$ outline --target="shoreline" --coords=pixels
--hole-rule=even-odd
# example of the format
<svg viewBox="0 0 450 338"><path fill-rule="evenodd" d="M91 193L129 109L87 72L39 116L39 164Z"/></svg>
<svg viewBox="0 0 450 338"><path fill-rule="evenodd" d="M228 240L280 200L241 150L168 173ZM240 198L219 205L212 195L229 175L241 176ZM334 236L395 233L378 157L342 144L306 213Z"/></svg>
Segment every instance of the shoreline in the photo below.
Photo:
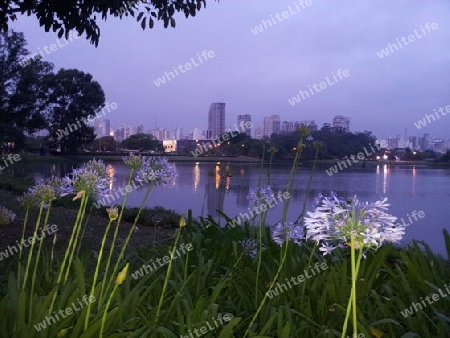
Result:
<svg viewBox="0 0 450 338"><path fill-rule="evenodd" d="M86 161L94 158L106 161L122 161L122 155L97 155L94 153L74 155L47 155L43 156L28 154L20 154L22 163L32 163L62 161ZM249 157L231 157L225 156L197 157L178 155L171 155L166 154L157 156L166 156L170 162L181 162L192 163L201 162L208 163L221 162L238 163L261 164L261 159ZM366 168L376 167L378 165L386 165L400 167L416 167L439 168L441 169L450 168L450 163L443 162L417 161L399 161L377 160L366 160ZM339 160L318 160L316 166L322 167L327 166L335 166ZM278 160L273 162L273 165L291 165L293 161L285 160ZM314 161L310 160L303 160L300 165L308 167L313 165ZM363 162L354 165L353 168L363 168ZM266 165L270 162L265 161ZM151 155L143 155L146 156L153 156Z"/></svg>

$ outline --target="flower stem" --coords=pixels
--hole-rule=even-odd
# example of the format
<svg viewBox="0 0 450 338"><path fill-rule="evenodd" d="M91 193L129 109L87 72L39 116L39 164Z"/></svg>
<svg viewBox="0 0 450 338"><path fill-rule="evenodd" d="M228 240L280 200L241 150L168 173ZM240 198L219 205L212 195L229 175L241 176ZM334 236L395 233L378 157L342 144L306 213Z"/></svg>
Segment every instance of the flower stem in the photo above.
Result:
<svg viewBox="0 0 450 338"><path fill-rule="evenodd" d="M21 262L23 250L23 246L21 244L19 247L18 270L18 280L17 278L18 283L18 287L20 287L21 275ZM23 241L25 236L26 226L28 221L29 211L29 207L26 208L26 209L23 227L22 231L21 242L19 242L23 244Z"/></svg>
<svg viewBox="0 0 450 338"><path fill-rule="evenodd" d="M165 279L163 286L163 290L162 290L157 309L155 319L155 324L157 324L160 314L160 312L162 305L166 289L167 289L168 280L170 275L174 256L175 256L176 247L178 243L180 237L181 231L181 227L180 229L179 227L177 236L175 240L174 246L173 246L171 254L171 258L169 262Z"/></svg>
<svg viewBox="0 0 450 338"><path fill-rule="evenodd" d="M29 250L27 263L25 271L24 279L22 287L22 289L25 289L26 284L29 272L31 260L33 255L33 251L35 243L35 241L38 229L40 225L42 213L44 205L44 202L40 202L40 206L38 218L36 222L35 230L33 234L33 240L31 244L31 246Z"/></svg>
<svg viewBox="0 0 450 338"><path fill-rule="evenodd" d="M32 318L32 312L33 296L36 277L39 261L43 243L44 238L43 234L49 218L52 201L50 201L47 209L43 227L41 231L41 237L39 241L39 245L37 255L34 264L33 274L31 280L30 302L29 307L29 322L31 322ZM36 236L37 238L37 233Z"/></svg>
<svg viewBox="0 0 450 338"><path fill-rule="evenodd" d="M77 225L79 221L80 217L82 213L82 207L84 203L85 195L83 195L80 204L80 206L77 213L77 217L67 246L63 260L60 266L60 270L57 279L56 283L57 287L52 299L49 309L48 314L51 315L53 310L53 308L58 292L63 273L64 273L67 261L74 239L77 229Z"/></svg>
<svg viewBox="0 0 450 338"><path fill-rule="evenodd" d="M111 226L112 221L111 218L103 236L101 247L99 253L95 270L93 280L91 287L90 296L94 296L96 283L97 283L98 274L103 254L103 252L107 236ZM90 311L92 302L89 302L86 313L85 320L84 330L87 330L89 323ZM101 305L100 303L99 306Z"/></svg>
<svg viewBox="0 0 450 338"><path fill-rule="evenodd" d="M341 338L345 338L348 322L350 315L350 310L353 309L352 315L354 336L357 337L357 319L356 296L356 282L359 272L361 260L362 259L363 247L361 244L359 251L358 257L355 266L355 239L353 235L351 237L351 258L352 280L352 285L351 294L348 303L346 312L346 316L344 322L342 334Z"/></svg>
<svg viewBox="0 0 450 338"><path fill-rule="evenodd" d="M109 271L110 264L112 257L116 240L117 239L118 231L124 210L125 207L128 194L128 190L126 188L125 190L125 194L124 198L122 202L121 208L113 237L111 246L109 250L110 250L107 261L104 276L104 281L102 284L102 286L100 294L100 298L98 304L102 304L103 298L107 290L106 281L109 279L107 279ZM130 174L128 179L127 186L129 186L131 182L134 171L135 170L131 168L130 170ZM111 279L113 279L115 274L113 273L112 272ZM118 261L117 264L119 263Z"/></svg>
<svg viewBox="0 0 450 338"><path fill-rule="evenodd" d="M268 296L268 295L274 286L276 281L277 280L282 269L287 256L288 246L289 241L286 241L286 247L283 256L276 274L271 283L269 288L259 306L251 321L246 330L243 338L247 337L251 328L251 327L256 320L257 317L261 311L264 304Z"/></svg>

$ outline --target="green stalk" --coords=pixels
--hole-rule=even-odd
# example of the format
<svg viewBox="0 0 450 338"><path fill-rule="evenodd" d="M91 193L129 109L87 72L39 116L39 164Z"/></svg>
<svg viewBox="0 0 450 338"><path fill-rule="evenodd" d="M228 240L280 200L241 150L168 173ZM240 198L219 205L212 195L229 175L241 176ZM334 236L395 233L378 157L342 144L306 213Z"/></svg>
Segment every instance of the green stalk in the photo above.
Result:
<svg viewBox="0 0 450 338"><path fill-rule="evenodd" d="M264 165L265 151L265 144L263 144L263 150L261 162L261 166L260 173L259 177L258 186L260 186L262 181L262 174Z"/></svg>
<svg viewBox="0 0 450 338"><path fill-rule="evenodd" d="M90 208L90 210L88 216L85 221L84 224L83 228L78 245L76 252L76 256L78 256L81 248L81 244L84 237L87 226L93 209L94 205L93 203Z"/></svg>
<svg viewBox="0 0 450 338"><path fill-rule="evenodd" d="M275 276L272 282L261 303L251 321L244 334L244 338L248 335L251 328L257 317L261 311L270 291L273 287L280 274L287 256L288 246L289 241L286 241L286 247L285 251L282 255L281 261L279 267ZM286 192L290 193L293 185L294 181L295 174L297 170L300 157L303 150L303 136L301 136L297 147L296 154L294 160L286 187ZM282 224L284 224L286 220L289 203L289 198L284 203L283 213L282 220Z"/></svg>
<svg viewBox="0 0 450 338"><path fill-rule="evenodd" d="M268 185L270 186L271 175L271 171L273 160L274 155L275 151L271 148L270 147L271 156L270 154L269 169L267 177L268 175Z"/></svg>
<svg viewBox="0 0 450 338"><path fill-rule="evenodd" d="M99 337L103 337L103 333L106 321L107 313L108 313L108 309L110 305L112 299L118 287L118 284L115 284L113 289L107 302L106 307L103 313L102 318L101 328L100 330Z"/></svg>
<svg viewBox="0 0 450 338"><path fill-rule="evenodd" d="M260 220L258 237L259 241L258 259L257 268L257 272L255 284L255 306L257 306L258 298L258 288L260 269L262 257L262 230L263 220L261 214L260 216Z"/></svg>
<svg viewBox="0 0 450 338"><path fill-rule="evenodd" d="M131 236L133 233L142 211L147 200L149 194L155 184L155 181L152 181L147 189L145 196L142 202L133 224L130 229L121 250L118 258L117 259L111 276L115 275L119 269L119 265L125 254L126 249L130 240ZM105 278L102 284L102 289L101 291L99 304L103 304L101 302L103 299L103 290L107 291L109 288L104 289L108 283L106 283L107 279L106 276L108 272L111 259L111 255L112 249L111 250L105 271Z"/></svg>
<svg viewBox="0 0 450 338"><path fill-rule="evenodd" d="M294 182L295 174L297 170L299 161L300 160L300 156L303 150L303 136L301 136L297 146L297 149L293 164L290 173L288 182L286 186L286 192L290 193L291 190ZM286 222L288 208L290 199L286 199L283 206L282 225Z"/></svg>
<svg viewBox="0 0 450 338"><path fill-rule="evenodd" d="M35 229L33 235L32 243L29 251L27 263L25 271L24 279L22 287L22 290L26 289L25 288L29 272L30 265L33 254L34 244L35 246L35 241L38 229L40 225L42 212L43 210L44 202L41 202L40 205L38 219L37 218Z"/></svg>
<svg viewBox="0 0 450 338"><path fill-rule="evenodd" d="M49 218L52 201L50 201L47 209L45 218L44 222L44 226L42 230L41 231L41 238L39 242L39 245L36 259L34 265L34 269L31 281L30 301L29 308L29 322L31 322L33 297L35 283L37 270L38 266L44 238L43 236L44 230L46 225L48 225L48 218Z"/></svg>
<svg viewBox="0 0 450 338"><path fill-rule="evenodd" d="M314 157L313 167L311 171L305 196L303 204L301 213L297 219L295 223L302 222L305 214L306 206L306 202L307 198L306 198L309 194L313 177L315 173L316 166L319 150L320 149L316 149L315 158Z"/></svg>
<svg viewBox="0 0 450 338"><path fill-rule="evenodd" d="M311 262L314 255L316 251L317 245L317 243L315 243L313 248L309 257L307 269L311 266ZM303 300L303 298L306 286L307 283L303 283L301 295Z"/></svg>
<svg viewBox="0 0 450 338"><path fill-rule="evenodd" d="M99 270L103 254L103 252L108 232L109 232L111 226L112 220L113 219L110 219L102 239L101 247L99 253L95 270L92 284L90 294L90 296L94 296ZM84 330L88 330L87 329L89 325L89 319L91 306L92 302L89 302L86 313L85 320Z"/></svg>
<svg viewBox="0 0 450 338"><path fill-rule="evenodd" d="M57 287L57 288L53 296L52 301L49 308L49 315L51 315L58 291L62 278L67 260L67 258L70 252L76 231L77 225L79 221L80 217L82 213L81 210L85 197L83 194L79 209L78 210L77 217L74 226L72 230L71 236L67 247L65 253L60 269L56 283Z"/></svg>
<svg viewBox="0 0 450 338"><path fill-rule="evenodd" d="M104 291L106 292L105 286L106 287L105 283L107 279L110 265L115 245L116 240L118 235L118 231L125 207L128 194L128 191L129 190L125 189L125 194L124 198L122 202L121 208L113 237L111 246L106 265L104 276L104 282L102 283L102 287L98 304L101 305L103 300ZM131 182L134 171L135 170L131 168L130 170L130 174L128 179L127 186L129 186ZM114 272L111 277L112 279L114 275ZM119 264L119 262L116 263Z"/></svg>
<svg viewBox="0 0 450 338"><path fill-rule="evenodd" d="M29 206L27 206L26 210L25 215L22 233L21 240L22 245L20 245L19 250L18 269L18 280L17 278L18 283L18 287L20 287L21 273L21 263L23 248L23 244L25 235L26 227L28 221L29 211Z"/></svg>
<svg viewBox="0 0 450 338"><path fill-rule="evenodd" d="M356 263L356 267L354 269L353 262L351 263L352 273L352 284L351 295L350 295L347 307L345 320L344 321L343 330L341 338L345 338L346 333L348 324L348 321L350 317L350 309L353 308L353 323L354 331L355 333L355 328L357 328L356 315L356 283L355 283L354 283L353 278L355 275L355 282L357 277L359 273L360 265L362 256L363 248L364 247L360 247L360 252L359 250L358 258ZM354 239L352 235L352 239L354 242ZM357 335L356 333L355 338Z"/></svg>
<svg viewBox="0 0 450 338"><path fill-rule="evenodd" d="M174 246L173 246L171 254L171 258L169 262L165 279L163 286L163 290L162 290L157 309L156 313L155 322L156 324L158 321L164 297L167 287L168 281L171 271L173 260L174 254L175 256L176 247L178 243L180 237L181 231L181 227L180 229L179 227L177 236L175 240Z"/></svg>
<svg viewBox="0 0 450 338"><path fill-rule="evenodd" d="M81 206L81 213L80 218L77 225L76 233L74 238L73 247L71 251L64 279L64 283L67 281L69 274L75 251L76 251L77 244L81 230L81 225L84 218L85 214L86 207L89 199L89 195L83 194L84 200L82 197Z"/></svg>
<svg viewBox="0 0 450 338"><path fill-rule="evenodd" d="M270 291L271 291L275 284L276 280L277 280L282 269L287 256L288 246L289 241L286 241L286 248L284 252L283 256L276 274L272 281L268 290L265 294L265 295L251 321L246 330L244 334L244 338L248 335L252 325L256 321L257 317L261 311L263 306L264 305Z"/></svg>
<svg viewBox="0 0 450 338"><path fill-rule="evenodd" d="M352 306L353 312L352 310L353 320L353 332L355 337L357 337L357 317L356 298L357 294L356 293L356 281L357 277L356 273L355 250L355 240L353 235L351 238L351 256L352 278L352 287L353 291L352 300Z"/></svg>

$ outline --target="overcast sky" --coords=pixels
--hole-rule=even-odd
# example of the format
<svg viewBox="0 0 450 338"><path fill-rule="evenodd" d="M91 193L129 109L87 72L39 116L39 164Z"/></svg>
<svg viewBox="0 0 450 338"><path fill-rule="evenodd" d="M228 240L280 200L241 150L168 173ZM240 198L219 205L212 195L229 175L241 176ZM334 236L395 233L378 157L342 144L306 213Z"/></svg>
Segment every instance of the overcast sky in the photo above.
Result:
<svg viewBox="0 0 450 338"><path fill-rule="evenodd" d="M213 102L226 102L226 124L233 127L239 114L251 114L255 126L262 126L262 117L274 114L280 115L282 121L315 120L319 127L324 123L330 123L336 114L351 117L351 131L371 130L379 139L404 134L407 127L408 135L422 135L427 132L433 137L450 138L450 113L418 130L414 123L436 109L450 105L450 3L446 1L370 1L364 0L338 1L312 0L311 5L302 7L297 1L251 0L222 0L218 3L207 0L207 8L200 11L196 17L187 19L178 14L176 28L163 29L161 22L156 29L143 31L133 18L118 19L112 18L101 24L101 38L97 49L82 37L43 57L54 64L56 68L75 68L92 74L106 92L106 101L116 102L119 108L108 115L114 128L124 124L136 125L144 124L146 130L155 126L170 129L181 127L186 135L194 126L206 130L209 105ZM10 28L24 32L30 52L34 52L56 42L56 33L45 33L35 18L20 17ZM184 65L189 62L193 69L178 72L178 76L158 87L154 82L166 72L173 71L173 66ZM326 82L326 76L332 84L327 84L296 104L291 105L288 100L317 83ZM377 52L388 47L388 43L403 46L380 59ZM269 25L256 35L250 30L262 24L262 20L274 20L276 24ZM215 56L200 64L196 56L204 51L213 51ZM348 70L349 76L332 78L340 70ZM424 25L435 23L435 30ZM197 67L190 59L196 59Z"/></svg>

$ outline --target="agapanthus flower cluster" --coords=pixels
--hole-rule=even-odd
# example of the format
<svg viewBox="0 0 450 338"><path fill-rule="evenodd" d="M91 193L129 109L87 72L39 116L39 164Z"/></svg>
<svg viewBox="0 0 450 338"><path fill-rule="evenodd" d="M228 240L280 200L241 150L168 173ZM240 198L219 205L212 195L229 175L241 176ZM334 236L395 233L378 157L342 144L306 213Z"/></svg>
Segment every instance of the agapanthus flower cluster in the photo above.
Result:
<svg viewBox="0 0 450 338"><path fill-rule="evenodd" d="M28 189L28 191L18 198L19 202L22 206L26 208L33 207L39 207L42 202L44 207L48 206L50 202L60 197L61 180L52 176L51 178L44 181L39 182L34 186Z"/></svg>
<svg viewBox="0 0 450 338"><path fill-rule="evenodd" d="M306 227L306 238L322 244L320 249L325 255L329 253L337 247L349 246L353 237L355 245L355 249L367 249L376 250L385 242L397 243L401 240L405 232L405 227L394 222L398 219L387 213L388 208L387 197L372 203L358 201L356 196L351 200L345 201L332 193L329 197L320 196L321 203L316 208L314 212L307 212L308 216L304 220Z"/></svg>
<svg viewBox="0 0 450 338"><path fill-rule="evenodd" d="M255 203L264 203L273 201L275 198L274 194L271 187L269 185L265 186L258 186L255 188L250 188L250 191L247 197L247 199L254 202Z"/></svg>
<svg viewBox="0 0 450 338"><path fill-rule="evenodd" d="M16 214L5 207L4 206L0 206L0 226L6 225L9 224L14 221L14 220L17 216Z"/></svg>
<svg viewBox="0 0 450 338"><path fill-rule="evenodd" d="M284 222L280 221L271 229L271 237L274 242L280 246L282 246L285 242L289 240L297 244L301 244L305 237L304 232L302 226L298 225L293 222Z"/></svg>
<svg viewBox="0 0 450 338"><path fill-rule="evenodd" d="M166 184L171 182L177 175L175 171L175 167L168 162L167 158L163 157L150 157L144 161L141 168L137 171L136 178L138 181L150 183L152 180L155 185L162 184Z"/></svg>
<svg viewBox="0 0 450 338"><path fill-rule="evenodd" d="M62 185L61 189L63 194L72 193L79 193L83 191L86 195L101 194L106 193L109 181L106 175L106 168L104 164L101 160L95 160L95 159L88 162L81 167L73 170L70 174L66 175L62 180Z"/></svg>
<svg viewBox="0 0 450 338"><path fill-rule="evenodd" d="M140 170L145 160L145 158L144 158L140 155L137 156L132 153L130 153L129 156L123 157L122 158L125 165L129 168L135 170Z"/></svg>
<svg viewBox="0 0 450 338"><path fill-rule="evenodd" d="M244 251L244 254L252 258L255 258L257 254L257 243L255 239L251 238L247 238L243 240L242 240L239 242L241 245Z"/></svg>

